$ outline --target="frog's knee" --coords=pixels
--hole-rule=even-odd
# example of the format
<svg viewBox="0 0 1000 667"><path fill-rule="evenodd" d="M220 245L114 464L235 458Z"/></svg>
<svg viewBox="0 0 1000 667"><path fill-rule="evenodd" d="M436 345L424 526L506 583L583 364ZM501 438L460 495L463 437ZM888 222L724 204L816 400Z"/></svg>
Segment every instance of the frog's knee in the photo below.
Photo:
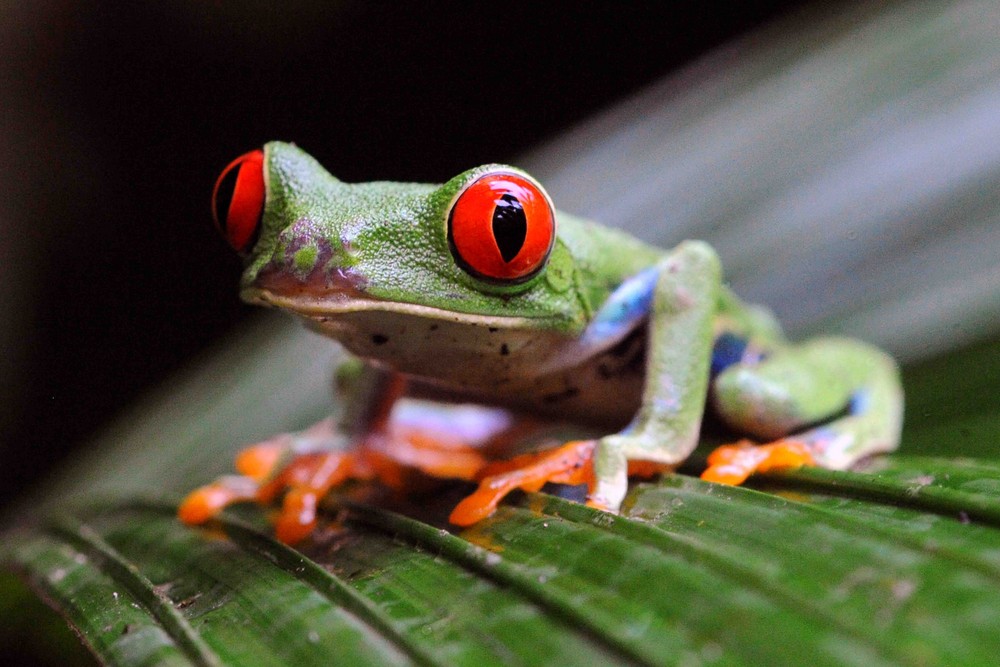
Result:
<svg viewBox="0 0 1000 667"><path fill-rule="evenodd" d="M744 365L731 366L719 374L713 382L712 395L716 411L724 421L741 432L763 439L774 439L785 435L811 423L834 415L846 405L850 390L847 385L841 386L835 377L829 377L804 364L792 363L793 360L777 357L752 366Z"/></svg>
<svg viewBox="0 0 1000 667"><path fill-rule="evenodd" d="M783 399L787 398L775 385L762 381L755 369L738 366L731 366L716 377L712 387L712 401L716 412L729 426L749 435L765 439L773 439L791 431L796 421L789 416Z"/></svg>

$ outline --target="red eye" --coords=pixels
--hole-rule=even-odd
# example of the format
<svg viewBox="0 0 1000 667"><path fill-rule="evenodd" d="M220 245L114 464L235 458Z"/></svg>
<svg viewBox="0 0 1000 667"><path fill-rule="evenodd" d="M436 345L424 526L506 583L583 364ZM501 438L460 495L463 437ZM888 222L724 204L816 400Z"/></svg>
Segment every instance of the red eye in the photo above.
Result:
<svg viewBox="0 0 1000 667"><path fill-rule="evenodd" d="M254 150L236 159L225 168L215 184L212 197L213 216L217 227L232 247L238 252L244 252L252 246L258 235L265 202L265 187L263 173L263 150Z"/></svg>
<svg viewBox="0 0 1000 667"><path fill-rule="evenodd" d="M452 206L448 222L448 234L452 252L461 267L473 275L486 280L516 283L527 280L544 266L553 244L555 233L553 212L547 197L537 184L522 176L510 173L493 173L484 176L469 185L458 197Z"/></svg>

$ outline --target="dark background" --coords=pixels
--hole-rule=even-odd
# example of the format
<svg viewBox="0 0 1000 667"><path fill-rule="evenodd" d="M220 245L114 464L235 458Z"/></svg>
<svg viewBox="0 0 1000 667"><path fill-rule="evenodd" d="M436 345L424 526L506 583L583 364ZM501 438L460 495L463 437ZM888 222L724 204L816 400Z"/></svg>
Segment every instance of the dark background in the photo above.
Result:
<svg viewBox="0 0 1000 667"><path fill-rule="evenodd" d="M504 161L722 43L800 4L778 0L754 3L477 3L228 3L132 3L34 2L0 16L0 169L4 193L0 203L1 354L0 503L23 490L155 382L180 367L251 312L235 298L240 262L210 227L208 197L217 172L234 156L274 138L298 142L343 180L444 180L476 163Z"/></svg>

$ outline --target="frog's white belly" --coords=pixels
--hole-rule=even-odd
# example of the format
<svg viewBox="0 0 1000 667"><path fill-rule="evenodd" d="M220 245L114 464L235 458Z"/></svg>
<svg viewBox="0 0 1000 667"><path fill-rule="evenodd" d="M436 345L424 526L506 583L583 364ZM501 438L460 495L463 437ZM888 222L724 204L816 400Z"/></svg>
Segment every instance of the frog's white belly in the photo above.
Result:
<svg viewBox="0 0 1000 667"><path fill-rule="evenodd" d="M375 310L359 310L323 316L313 314L303 317L309 327L342 343L349 351L373 363L409 375L420 394L514 408L531 413L548 415L589 424L619 428L629 421L639 406L644 372L644 334L639 331L611 349L559 368L547 369L548 359L573 359L567 352L577 340L566 334L524 326L505 327L502 320L483 318L480 323L462 315L430 318Z"/></svg>

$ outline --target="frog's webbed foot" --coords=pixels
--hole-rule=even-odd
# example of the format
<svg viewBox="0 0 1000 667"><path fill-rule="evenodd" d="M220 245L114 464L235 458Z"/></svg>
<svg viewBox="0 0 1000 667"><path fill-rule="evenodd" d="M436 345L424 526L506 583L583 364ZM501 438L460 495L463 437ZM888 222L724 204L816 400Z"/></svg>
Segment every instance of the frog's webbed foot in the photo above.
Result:
<svg viewBox="0 0 1000 667"><path fill-rule="evenodd" d="M733 444L719 447L708 456L708 466L701 476L703 480L732 485L742 484L753 472L766 472L772 470L797 468L806 465L817 465L812 453L807 443L791 438L786 438L768 444L756 445L746 439Z"/></svg>
<svg viewBox="0 0 1000 667"><path fill-rule="evenodd" d="M365 481L376 479L394 490L404 490L413 478L413 471L417 470L434 477L472 479L485 462L482 455L474 449L450 440L436 438L435 434L405 427L369 433L353 449L345 449L332 420L325 420L299 434L284 434L244 449L236 458L236 468L241 475L224 477L189 494L179 506L178 515L181 520L192 525L206 523L230 504L251 501L266 505L272 503L283 493L282 505L275 526L277 538L289 544L301 541L316 527L319 501L332 489L350 480Z"/></svg>
<svg viewBox="0 0 1000 667"><path fill-rule="evenodd" d="M602 446L602 440L577 440L550 450L521 455L508 460L489 463L478 472L479 488L456 505L449 518L450 523L460 526L471 525L491 515L504 497L516 489L531 492L539 491L547 482L571 485L587 484L588 490L588 505L602 510L617 511L620 500L617 493L602 493L599 477L595 470L595 463ZM626 475L648 478L671 470L676 466L645 460L631 460L626 463L622 457L622 485Z"/></svg>
<svg viewBox="0 0 1000 667"><path fill-rule="evenodd" d="M593 455L597 444L596 440L581 440L570 442L558 448L538 453L521 455L508 460L488 464L479 473L480 482L477 490L458 504L451 513L449 520L452 524L463 526L471 525L491 515L501 500L512 491L519 489L530 492L538 491L548 482L577 485L586 483L591 488L594 483Z"/></svg>

